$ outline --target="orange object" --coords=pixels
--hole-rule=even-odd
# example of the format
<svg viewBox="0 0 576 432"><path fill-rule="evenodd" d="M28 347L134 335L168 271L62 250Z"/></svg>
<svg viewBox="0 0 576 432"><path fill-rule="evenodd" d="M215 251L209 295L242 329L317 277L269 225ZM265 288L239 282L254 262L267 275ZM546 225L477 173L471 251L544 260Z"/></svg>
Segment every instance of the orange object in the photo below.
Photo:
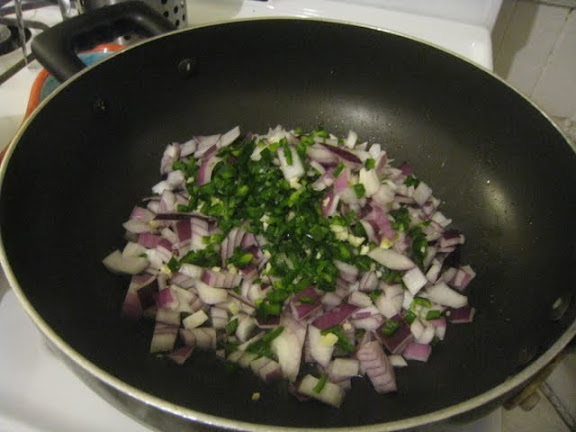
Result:
<svg viewBox="0 0 576 432"><path fill-rule="evenodd" d="M50 75L46 69L42 69L36 78L32 86L28 103L24 119L26 119L34 110L38 106L41 101L41 95L44 84L46 80ZM101 52L105 53L118 51L124 48L124 46L116 44L101 44L91 50L85 51L85 53L96 52Z"/></svg>

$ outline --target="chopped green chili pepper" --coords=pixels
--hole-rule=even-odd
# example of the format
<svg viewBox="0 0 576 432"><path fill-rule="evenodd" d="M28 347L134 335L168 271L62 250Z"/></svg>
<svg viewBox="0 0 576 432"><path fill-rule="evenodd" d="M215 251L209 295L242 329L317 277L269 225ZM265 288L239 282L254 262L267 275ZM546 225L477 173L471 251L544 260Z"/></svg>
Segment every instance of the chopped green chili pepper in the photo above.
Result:
<svg viewBox="0 0 576 432"><path fill-rule="evenodd" d="M415 313L409 310L403 314L403 317L406 323L410 325L410 324L414 323L413 322L417 317Z"/></svg>
<svg viewBox="0 0 576 432"><path fill-rule="evenodd" d="M202 250L194 251L190 251L179 260L180 264L186 263L191 264L197 265L205 267L212 267L220 265L221 261L221 255L212 249L207 248Z"/></svg>
<svg viewBox="0 0 576 432"><path fill-rule="evenodd" d="M167 263L167 267L171 270L169 271L175 272L179 270L180 264L177 259L173 256L172 256L170 260Z"/></svg>
<svg viewBox="0 0 576 432"><path fill-rule="evenodd" d="M334 334L338 339L335 345L345 353L350 353L354 351L354 346L350 342L348 336L345 334L343 329L339 326L335 326L321 331L321 335L326 335L330 333Z"/></svg>
<svg viewBox="0 0 576 432"><path fill-rule="evenodd" d="M339 162L335 169L333 173L334 178L337 178L342 172L345 166L343 162Z"/></svg>
<svg viewBox="0 0 576 432"><path fill-rule="evenodd" d="M244 251L238 246L234 251L232 256L226 260L227 263L233 265L238 268L242 269L248 266L251 262L254 256L252 253L248 253Z"/></svg>
<svg viewBox="0 0 576 432"><path fill-rule="evenodd" d="M314 298L307 296L302 296L298 298L298 301L303 304L314 304L316 300Z"/></svg>
<svg viewBox="0 0 576 432"><path fill-rule="evenodd" d="M408 235L412 238L411 251L411 257L416 263L419 267L423 267L424 258L426 254L428 243L426 236L422 230L421 226L414 226L408 230Z"/></svg>
<svg viewBox="0 0 576 432"><path fill-rule="evenodd" d="M380 330L381 333L386 336L391 336L399 329L401 325L400 322L393 320L389 319L383 324Z"/></svg>
<svg viewBox="0 0 576 432"><path fill-rule="evenodd" d="M374 168L376 163L375 159L371 158L370 158L366 160L364 164L365 169L370 170Z"/></svg>
<svg viewBox="0 0 576 432"><path fill-rule="evenodd" d="M414 297L413 302L414 305L419 305L428 308L432 307L432 303L429 299L421 297Z"/></svg>
<svg viewBox="0 0 576 432"><path fill-rule="evenodd" d="M186 188L191 197L187 205L179 204L178 210L188 212L199 212L212 218L221 232L204 237L205 249L191 251L169 266L176 268L178 264L187 263L208 267L231 265L241 269L251 264L255 256L249 251L235 250L232 256L223 263L219 252L221 243L232 228L241 226L252 234L265 236L266 244L261 248L271 257L263 274L274 278L275 282L265 298L256 305L258 317L265 320L281 314L286 299L310 285L324 291L335 291L339 271L333 260L339 260L355 266L361 271L369 271L374 263L368 256L358 254L358 246L339 239L332 227L338 224L354 236L366 239L367 235L355 212L349 211L344 215L338 214L328 218L323 215L322 206L325 191L314 190L313 184L322 175L311 168L306 153L308 147L315 144L317 139L331 136L321 126L310 133L299 132L299 138L294 147L301 160L308 175L299 179L297 187L287 181L275 162L278 150L282 152L288 164L293 164L293 148L286 138L270 143L261 139L240 138L229 145L218 150L216 155L221 159L216 165L210 182L200 185L195 177L199 168L194 158L176 163L173 168L182 170L186 177ZM407 209L401 208L390 213L395 229L409 231L410 219ZM401 275L397 272L384 270L384 279L388 283L401 283ZM366 192L363 183L352 186L358 198L364 197ZM347 168L345 162L340 161L333 172L335 178ZM374 169L376 159L368 158L364 164L367 169ZM420 250L417 238L413 238L413 253ZM257 148L258 161L252 157Z"/></svg>
<svg viewBox="0 0 576 432"><path fill-rule="evenodd" d="M407 231L410 225L410 216L407 207L401 207L397 209L389 212L389 214L393 219L392 226L395 230L400 231Z"/></svg>
<svg viewBox="0 0 576 432"><path fill-rule="evenodd" d="M353 185L353 189L357 197L360 198L364 197L366 192L364 185L360 183Z"/></svg>
<svg viewBox="0 0 576 432"><path fill-rule="evenodd" d="M288 165L293 165L293 159L292 152L289 146L288 142L284 137L281 142L283 149L284 156Z"/></svg>
<svg viewBox="0 0 576 432"><path fill-rule="evenodd" d="M257 355L260 357L272 357L271 345L272 341L276 338L283 332L284 328L283 326L278 326L273 330L267 333L260 339L254 342L247 347L246 351Z"/></svg>
<svg viewBox="0 0 576 432"><path fill-rule="evenodd" d="M239 322L237 318L234 319L230 321L225 325L225 329L226 335L231 335L235 333L238 327Z"/></svg>
<svg viewBox="0 0 576 432"><path fill-rule="evenodd" d="M376 290L371 292L370 292L368 296L373 302L383 294L384 293L380 290Z"/></svg>
<svg viewBox="0 0 576 432"><path fill-rule="evenodd" d="M427 320L432 320L440 318L442 313L438 310L430 310L427 312L426 319Z"/></svg>
<svg viewBox="0 0 576 432"><path fill-rule="evenodd" d="M322 374L317 383L314 387L313 390L315 393L321 393L324 388L326 384L328 379L328 375L326 374Z"/></svg>
<svg viewBox="0 0 576 432"><path fill-rule="evenodd" d="M405 179L404 183L405 185L410 186L417 187L419 184L420 182L421 181L412 175L410 175Z"/></svg>
<svg viewBox="0 0 576 432"><path fill-rule="evenodd" d="M401 283L402 281L402 275L399 271L390 269L384 268L382 272L382 278L386 284L394 284Z"/></svg>

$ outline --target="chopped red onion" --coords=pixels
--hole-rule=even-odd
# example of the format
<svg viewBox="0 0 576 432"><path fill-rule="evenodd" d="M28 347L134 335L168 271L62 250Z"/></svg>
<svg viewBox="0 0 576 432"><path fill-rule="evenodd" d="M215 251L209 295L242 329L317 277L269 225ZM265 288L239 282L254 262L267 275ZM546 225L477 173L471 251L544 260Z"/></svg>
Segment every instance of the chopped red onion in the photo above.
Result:
<svg viewBox="0 0 576 432"><path fill-rule="evenodd" d="M337 207L340 200L340 196L335 194L334 190L330 189L326 195L322 202L322 209L324 217L329 217L334 215Z"/></svg>
<svg viewBox="0 0 576 432"><path fill-rule="evenodd" d="M248 340L256 333L257 329L256 321L254 318L245 315L245 316L238 318L239 322L237 329L235 333L236 337L242 342L246 342Z"/></svg>
<svg viewBox="0 0 576 432"><path fill-rule="evenodd" d="M413 195L414 201L421 207L431 198L432 194L432 189L424 182L421 181L415 189Z"/></svg>
<svg viewBox="0 0 576 432"><path fill-rule="evenodd" d="M150 353L163 352L170 351L173 349L178 333L178 325L171 325L156 321L154 331L151 342L150 349Z"/></svg>
<svg viewBox="0 0 576 432"><path fill-rule="evenodd" d="M391 318L395 321L399 322L400 326L392 335L385 335L378 331L376 333L379 337L381 339L382 343L391 354L398 354L402 353L407 345L413 341L414 337L410 330L410 327L404 322L400 316L395 316L397 317Z"/></svg>
<svg viewBox="0 0 576 432"><path fill-rule="evenodd" d="M213 169L222 159L216 156L211 156L204 159L198 171L197 178L198 185L203 185L209 183L211 179Z"/></svg>
<svg viewBox="0 0 576 432"><path fill-rule="evenodd" d="M392 318L400 313L402 308L404 297L404 290L401 285L392 285L382 284L383 294L376 298L374 303L382 315L388 319Z"/></svg>
<svg viewBox="0 0 576 432"><path fill-rule="evenodd" d="M408 290L412 295L416 295L420 290L420 289L424 287L428 281L425 276L422 272L418 267L414 267L409 270L403 275L402 280Z"/></svg>
<svg viewBox="0 0 576 432"><path fill-rule="evenodd" d="M388 357L390 364L394 367L406 367L409 365L408 364L404 358L400 355L390 355Z"/></svg>
<svg viewBox="0 0 576 432"><path fill-rule="evenodd" d="M405 161L399 166L399 170L400 169L402 174L405 176L413 175L414 173L412 167L408 164L409 163Z"/></svg>
<svg viewBox="0 0 576 432"><path fill-rule="evenodd" d="M174 310L179 306L179 300L175 290L170 287L159 290L156 300L156 304L158 308L164 308Z"/></svg>
<svg viewBox="0 0 576 432"><path fill-rule="evenodd" d="M352 305L357 306L361 308L366 308L373 305L372 301L368 295L359 291L355 291L350 294L350 295L348 299L348 303Z"/></svg>
<svg viewBox="0 0 576 432"><path fill-rule="evenodd" d="M179 272L184 274L188 276L193 279L199 279L203 274L203 268L192 264L185 263L180 265L180 267Z"/></svg>
<svg viewBox="0 0 576 432"><path fill-rule="evenodd" d="M133 290L129 289L126 293L126 295L122 305L122 316L128 319L132 320L136 320L142 317L143 310L138 294Z"/></svg>
<svg viewBox="0 0 576 432"><path fill-rule="evenodd" d="M396 391L397 387L394 370L390 363L381 346L376 340L362 345L357 352L357 356L362 366L369 378L375 390L379 393L386 393Z"/></svg>
<svg viewBox="0 0 576 432"><path fill-rule="evenodd" d="M358 309L356 306L346 303L342 303L332 309L328 312L315 319L311 324L322 330L341 324L345 320L354 312Z"/></svg>
<svg viewBox="0 0 576 432"><path fill-rule="evenodd" d="M306 333L306 326L293 318L288 316L283 316L280 321L280 325L284 326L284 330L272 342L271 346L274 353L276 355L281 366L283 376L291 382L295 381L299 373L303 347Z"/></svg>
<svg viewBox="0 0 576 432"><path fill-rule="evenodd" d="M194 138L193 138L185 142L180 145L180 156L183 157L189 156L195 152L198 144L196 139Z"/></svg>
<svg viewBox="0 0 576 432"><path fill-rule="evenodd" d="M362 318L355 319L351 320L354 327L358 329L362 329L370 332L375 331L382 325L384 319L382 315L378 314L379 315L373 315Z"/></svg>
<svg viewBox="0 0 576 432"><path fill-rule="evenodd" d="M239 274L221 270L220 271L210 270L204 270L201 279L204 283L217 288L232 288L236 287L240 284L242 280L242 276Z"/></svg>
<svg viewBox="0 0 576 432"><path fill-rule="evenodd" d="M190 357L194 351L194 347L188 346L185 345L173 351L169 354L166 356L175 362L180 365L184 364Z"/></svg>
<svg viewBox="0 0 576 432"><path fill-rule="evenodd" d="M123 224L123 226L126 230L127 231L131 233L138 234L152 231L152 228L150 224L146 222L140 221L136 219L130 219Z"/></svg>
<svg viewBox="0 0 576 432"><path fill-rule="evenodd" d="M179 159L180 155L180 148L178 143L173 143L175 144L168 145L165 150L162 157L161 164L161 173L164 174L171 172L173 164Z"/></svg>
<svg viewBox="0 0 576 432"><path fill-rule="evenodd" d="M353 153L343 148L338 146L325 143L320 143L320 145L324 147L337 156L341 160L346 162L350 165L362 165L362 161Z"/></svg>
<svg viewBox="0 0 576 432"><path fill-rule="evenodd" d="M424 344L413 342L408 344L402 354L405 359L410 360L416 360L418 361L427 362L429 357L431 353L431 346L427 344Z"/></svg>
<svg viewBox="0 0 576 432"><path fill-rule="evenodd" d="M311 375L305 375L298 387L298 391L303 394L310 397L321 401L331 406L338 407L342 404L344 397L344 390L336 384L327 381L319 392L315 390L318 385L319 379Z"/></svg>
<svg viewBox="0 0 576 432"><path fill-rule="evenodd" d="M447 323L463 323L472 321L475 311L462 293L476 275L470 266L450 268L445 265L445 258L465 242L464 234L450 227L452 221L439 210L441 202L421 178L414 187L407 177L414 174L408 163L394 168L381 144L359 143L357 134L351 130L343 142L335 136L310 136L315 142L306 148L306 159L302 158L302 134L277 126L264 135L248 135L259 142L249 159L262 160L261 151L271 144L278 145L272 154L274 164L290 184L290 194L302 188L322 193L320 208L324 217L346 217L354 211L357 221L338 232L332 225L338 240L349 245L356 256L365 255L373 261L330 258L338 270L331 292L324 292L314 285L290 292L280 315L259 316L255 311L275 293L280 277L268 271L278 257L271 256L265 229L258 231L246 221L234 221L232 229L220 229L216 219L200 213L202 208L180 213L177 208L190 205L189 183L201 186L210 183L215 166L225 157L227 163L235 163L234 157L225 156L218 150L234 143L241 134L238 126L222 135L197 136L181 144L169 144L162 157L161 172L165 175L153 188L154 196L145 198L146 208L134 207L124 226L128 242L122 252L116 251L104 259L105 266L114 271L133 275L122 306L122 315L130 319L149 317L156 320L150 352L161 352L179 364L184 363L196 348L215 350L218 342L239 344L235 351L218 350L217 355L252 371L267 382L286 377L298 398L311 397L336 406L340 405L355 375L366 374L378 393L397 390L393 367L407 367L406 359L428 361L432 340L444 340ZM178 262L186 254L206 249L216 234L225 234L223 241L209 245L217 255L210 268ZM278 362L250 351L249 347L280 326L284 328L271 343L271 350ZM330 378L320 390L318 378L311 375L302 376L302 361L313 363ZM413 247L415 226L421 229L428 243L417 261ZM252 255L249 265L236 267L228 262L238 249ZM187 178L186 170L172 170L175 161L199 166L195 177ZM398 208L407 211L400 219L387 216ZM184 346L174 349L178 333ZM288 264L297 270L297 261L290 257ZM355 235L358 224L364 229L365 234ZM339 328L324 336L321 330ZM426 318L444 314L435 320ZM389 281L401 279L402 284Z"/></svg>
<svg viewBox="0 0 576 432"><path fill-rule="evenodd" d="M137 243L128 241L125 247L122 252L122 256L127 257L139 257L146 252L146 248L143 246Z"/></svg>
<svg viewBox="0 0 576 432"><path fill-rule="evenodd" d="M220 148L228 146L234 142L240 135L240 128L237 126L232 129L221 136L219 141L218 143L218 147Z"/></svg>
<svg viewBox="0 0 576 432"><path fill-rule="evenodd" d="M454 308L458 308L468 305L468 298L462 295L448 287L445 282L441 282L427 288L426 289L427 294L429 299L434 302L444 306L448 306Z"/></svg>
<svg viewBox="0 0 576 432"><path fill-rule="evenodd" d="M180 325L180 312L166 308L158 307L155 318L157 322L161 322L167 324L178 326Z"/></svg>
<svg viewBox="0 0 576 432"><path fill-rule="evenodd" d="M446 328L446 320L443 316L441 318L430 320L427 322L435 328L435 335L438 339L443 340L445 336Z"/></svg>
<svg viewBox="0 0 576 432"><path fill-rule="evenodd" d="M451 224L452 220L445 217L441 212L437 211L431 216L431 221L435 222L444 228Z"/></svg>
<svg viewBox="0 0 576 432"><path fill-rule="evenodd" d="M280 162L280 168L283 174L285 179L289 181L293 179L299 179L304 175L305 171L299 156L295 148L291 147L290 146L289 150L292 159L290 164L288 161L284 153L285 149L280 147L277 152L278 158Z"/></svg>
<svg viewBox="0 0 576 432"><path fill-rule="evenodd" d="M279 363L271 359L270 362L258 370L258 374L262 380L269 383L279 379L283 376L282 368Z"/></svg>
<svg viewBox="0 0 576 432"><path fill-rule="evenodd" d="M194 158L204 158L209 157L209 155L214 153L217 147L217 145L222 135L217 135L203 136L199 136L195 137L197 143L197 147L194 153Z"/></svg>
<svg viewBox="0 0 576 432"><path fill-rule="evenodd" d="M116 250L101 261L110 272L135 275L144 271L149 265L149 261L145 258L130 256L124 256L120 251Z"/></svg>
<svg viewBox="0 0 576 432"><path fill-rule="evenodd" d="M331 378L347 378L357 376L359 373L359 367L360 365L359 360L351 358L335 358L330 364L328 368L328 372Z"/></svg>
<svg viewBox="0 0 576 432"><path fill-rule="evenodd" d="M309 353L312 359L323 367L328 367L332 357L336 340L332 343L329 343L325 340L329 337L321 335L321 330L313 326L308 326L308 341Z"/></svg>
<svg viewBox="0 0 576 432"><path fill-rule="evenodd" d="M468 264L457 269L453 277L446 281L449 285L458 290L463 291L469 284L476 275L474 271Z"/></svg>
<svg viewBox="0 0 576 432"><path fill-rule="evenodd" d="M366 217L365 220L371 223L375 230L378 234L380 238L386 238L390 240L394 239L396 235L396 231L392 227L391 221L388 216L385 212L380 206L375 203L371 204L372 210Z"/></svg>
<svg viewBox="0 0 576 432"><path fill-rule="evenodd" d="M387 249L380 247L376 247L369 252L367 255L379 263L388 268L394 270L408 270L415 267L414 263L411 259L404 255L393 250Z"/></svg>
<svg viewBox="0 0 576 432"><path fill-rule="evenodd" d="M203 302L211 305L221 303L227 300L228 296L226 289L213 287L203 282L199 281L198 280L197 285L198 295Z"/></svg>
<svg viewBox="0 0 576 432"><path fill-rule="evenodd" d="M315 311L320 309L321 306L319 294L311 287L309 287L297 294L290 303L292 312L295 318L300 320L307 317ZM306 303L301 301L302 298L306 299Z"/></svg>
<svg viewBox="0 0 576 432"><path fill-rule="evenodd" d="M358 139L358 136L356 132L351 130L350 130L348 134L348 136L345 143L346 147L353 149L355 146Z"/></svg>
<svg viewBox="0 0 576 432"><path fill-rule="evenodd" d="M186 329L190 330L200 326L204 323L209 319L208 315L202 310L200 310L192 314L182 320L182 324Z"/></svg>
<svg viewBox="0 0 576 432"><path fill-rule="evenodd" d="M333 292L326 292L322 297L321 302L325 309L325 310L329 311L331 310L342 303L342 298L335 293Z"/></svg>
<svg viewBox="0 0 576 432"><path fill-rule="evenodd" d="M438 260L434 259L426 274L426 278L429 282L434 283L437 281L440 272L442 267L442 263Z"/></svg>
<svg viewBox="0 0 576 432"><path fill-rule="evenodd" d="M353 312L349 317L351 319L358 320L356 319L361 319L369 317L376 315L380 315L378 308L371 303L369 305L365 307L361 307Z"/></svg>
<svg viewBox="0 0 576 432"><path fill-rule="evenodd" d="M364 273L360 279L358 289L361 291L369 292L373 291L377 288L378 284L378 277L374 271L369 271Z"/></svg>
<svg viewBox="0 0 576 432"><path fill-rule="evenodd" d="M419 336L415 336L415 342L423 344L427 344L431 343L434 338L435 334L435 327L431 325L427 324L424 324L423 327L422 331ZM416 320L413 322L415 322L420 320Z"/></svg>
<svg viewBox="0 0 576 432"><path fill-rule="evenodd" d="M132 220L136 220L144 223L148 223L152 221L154 218L155 214L151 211L149 209L138 206L135 206L132 211L130 218Z"/></svg>
<svg viewBox="0 0 576 432"><path fill-rule="evenodd" d="M472 322L475 314L475 308L469 306L466 306L454 309L447 312L447 316L450 323L457 324L464 323L468 323Z"/></svg>
<svg viewBox="0 0 576 432"><path fill-rule="evenodd" d="M334 263L340 272L340 278L349 283L353 283L357 280L359 272L358 268L350 264L341 261L335 260Z"/></svg>
<svg viewBox="0 0 576 432"><path fill-rule="evenodd" d="M338 162L338 156L332 152L328 149L324 147L319 144L314 144L316 145L309 146L307 150L307 156L311 159L319 163L324 166L335 166Z"/></svg>

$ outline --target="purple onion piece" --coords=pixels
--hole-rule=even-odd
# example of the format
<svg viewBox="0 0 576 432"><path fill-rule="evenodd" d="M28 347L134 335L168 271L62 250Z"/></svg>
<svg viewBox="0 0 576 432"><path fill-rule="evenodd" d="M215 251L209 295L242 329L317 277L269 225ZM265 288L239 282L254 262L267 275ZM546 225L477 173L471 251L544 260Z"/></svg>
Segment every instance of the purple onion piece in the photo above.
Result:
<svg viewBox="0 0 576 432"><path fill-rule="evenodd" d="M362 369L366 372L375 390L379 393L389 393L397 390L397 386L395 376L395 372L381 346L378 341L372 341L360 346L357 352L357 356L360 361Z"/></svg>
<svg viewBox="0 0 576 432"><path fill-rule="evenodd" d="M328 144L324 143L318 143L336 155L340 158L349 163L358 165L362 165L362 161L353 153L343 148Z"/></svg>
<svg viewBox="0 0 576 432"><path fill-rule="evenodd" d="M327 329L331 327L339 325L358 309L357 306L351 305L347 303L342 303L332 309L328 312L315 319L311 324L321 330Z"/></svg>
<svg viewBox="0 0 576 432"><path fill-rule="evenodd" d="M431 353L432 348L430 345L413 342L408 344L405 349L403 353L403 357L408 360L415 360L425 362L427 362L429 357Z"/></svg>
<svg viewBox="0 0 576 432"><path fill-rule="evenodd" d="M449 322L455 324L469 323L473 321L475 313L475 308L470 306L465 306L463 307L449 310L446 314Z"/></svg>
<svg viewBox="0 0 576 432"><path fill-rule="evenodd" d="M397 315L391 319L400 323L400 327L390 336L382 334L381 329L376 330L377 337L379 338L384 346L392 354L401 354L407 345L413 341L414 337L408 325L404 321L400 315Z"/></svg>

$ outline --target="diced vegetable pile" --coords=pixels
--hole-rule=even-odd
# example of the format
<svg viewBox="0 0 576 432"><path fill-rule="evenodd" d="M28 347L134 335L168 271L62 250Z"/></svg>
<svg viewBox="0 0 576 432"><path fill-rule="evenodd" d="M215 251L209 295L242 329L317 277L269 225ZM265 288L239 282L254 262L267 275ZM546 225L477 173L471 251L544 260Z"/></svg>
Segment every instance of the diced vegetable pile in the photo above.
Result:
<svg viewBox="0 0 576 432"><path fill-rule="evenodd" d="M184 143L168 144L161 161L162 180L151 188L154 194L135 207L124 226L128 243L102 261L110 271L132 275L122 310L127 319L155 319L150 352L164 354L181 365L197 350L214 350L220 358L250 369L263 380L287 379L298 398L310 397L339 407L356 377L366 375L377 393L396 391L395 367L405 367L412 361L427 362L435 344L444 339L447 323L471 323L475 310L467 304L466 289L475 274L470 266L450 267L445 259L464 242L464 234L450 227L451 221L438 208L441 202L406 163L394 168L382 145L360 142L353 131L343 140L320 128L309 133L277 127L264 135L249 134L242 136L238 127L222 135L198 136ZM315 373L302 373L304 362L315 366Z"/></svg>

